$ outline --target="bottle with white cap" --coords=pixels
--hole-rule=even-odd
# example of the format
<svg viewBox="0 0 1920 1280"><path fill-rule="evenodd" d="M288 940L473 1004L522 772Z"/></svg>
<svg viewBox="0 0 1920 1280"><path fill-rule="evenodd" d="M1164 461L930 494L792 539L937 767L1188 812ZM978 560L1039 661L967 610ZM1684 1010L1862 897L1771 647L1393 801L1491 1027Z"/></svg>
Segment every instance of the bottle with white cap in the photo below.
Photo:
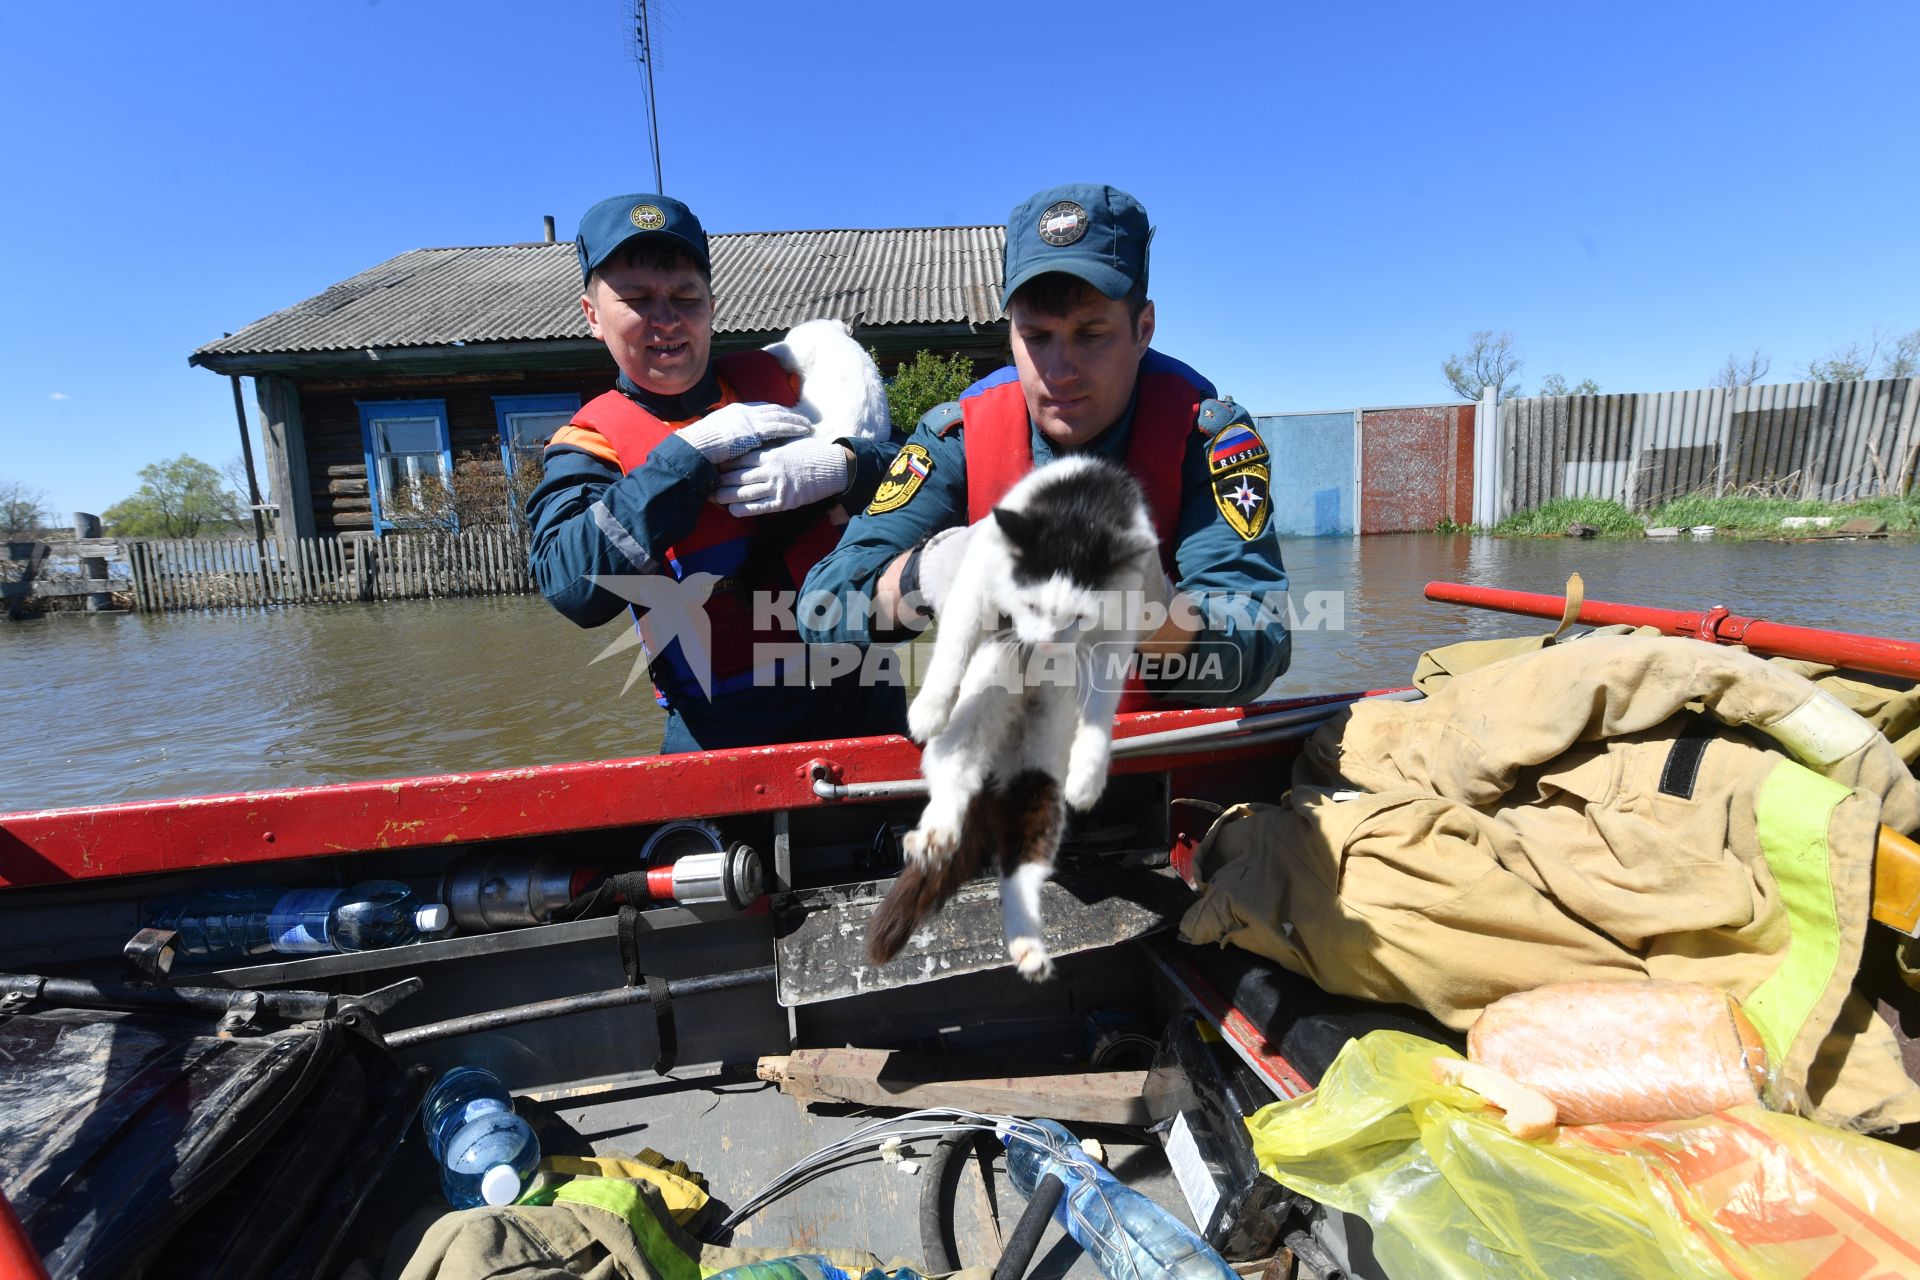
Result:
<svg viewBox="0 0 1920 1280"><path fill-rule="evenodd" d="M398 881L372 880L347 888L289 889L265 885L193 891L147 903L145 914L150 925L178 932L178 952L187 959L206 961L237 960L273 953L298 955L369 950L412 943L447 929L452 919L446 905L420 902L408 885Z"/></svg>
<svg viewBox="0 0 1920 1280"><path fill-rule="evenodd" d="M527 1122L513 1111L511 1096L498 1078L482 1068L462 1066L449 1070L430 1089L423 1104L423 1128L431 1155L439 1166L442 1192L455 1208L511 1204L521 1196L540 1162L539 1142Z"/></svg>

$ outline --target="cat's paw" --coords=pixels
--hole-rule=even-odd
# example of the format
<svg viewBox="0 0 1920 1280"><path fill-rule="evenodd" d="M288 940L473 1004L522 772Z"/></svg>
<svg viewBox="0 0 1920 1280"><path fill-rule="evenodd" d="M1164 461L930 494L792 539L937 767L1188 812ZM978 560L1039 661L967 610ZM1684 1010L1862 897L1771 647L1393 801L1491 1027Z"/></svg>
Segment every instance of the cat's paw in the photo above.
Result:
<svg viewBox="0 0 1920 1280"><path fill-rule="evenodd" d="M907 718L910 736L916 741L924 744L945 728L950 717L951 703L945 699L930 695L924 691L909 705Z"/></svg>
<svg viewBox="0 0 1920 1280"><path fill-rule="evenodd" d="M1104 756L1092 765L1077 761L1069 768L1063 789L1063 798L1068 806L1078 812L1088 811L1097 803L1104 791L1107 781L1107 761Z"/></svg>
<svg viewBox="0 0 1920 1280"><path fill-rule="evenodd" d="M1016 964L1019 973L1028 980L1036 983L1048 980L1053 976L1054 968L1052 961L1041 940L1031 936L1023 936L1014 939L1008 944L1009 953Z"/></svg>
<svg viewBox="0 0 1920 1280"><path fill-rule="evenodd" d="M959 845L958 829L954 826L930 823L923 819L922 824L909 832L902 838L902 851L910 861L925 864L936 864L950 857Z"/></svg>

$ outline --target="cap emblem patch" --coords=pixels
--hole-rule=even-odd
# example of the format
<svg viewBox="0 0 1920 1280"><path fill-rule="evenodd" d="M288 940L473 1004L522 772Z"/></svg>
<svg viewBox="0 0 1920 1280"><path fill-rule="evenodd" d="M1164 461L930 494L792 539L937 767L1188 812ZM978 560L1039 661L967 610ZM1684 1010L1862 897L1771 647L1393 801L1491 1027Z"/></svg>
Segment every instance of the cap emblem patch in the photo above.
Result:
<svg viewBox="0 0 1920 1280"><path fill-rule="evenodd" d="M1064 247L1077 242L1086 234L1090 221L1087 211L1078 203L1070 200L1058 202L1048 207L1040 216L1038 233L1044 242L1055 247Z"/></svg>
<svg viewBox="0 0 1920 1280"><path fill-rule="evenodd" d="M635 227L644 231L657 231L665 226L665 215L659 207L649 204L639 204L630 211L630 220Z"/></svg>

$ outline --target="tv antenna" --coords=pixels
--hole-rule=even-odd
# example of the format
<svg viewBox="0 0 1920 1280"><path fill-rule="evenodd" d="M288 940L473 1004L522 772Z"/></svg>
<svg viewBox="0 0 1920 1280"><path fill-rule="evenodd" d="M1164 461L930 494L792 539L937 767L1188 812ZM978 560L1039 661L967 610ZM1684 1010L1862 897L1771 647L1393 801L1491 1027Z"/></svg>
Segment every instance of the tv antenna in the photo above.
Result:
<svg viewBox="0 0 1920 1280"><path fill-rule="evenodd" d="M651 37L649 7L649 0L632 0L632 15L634 26L634 58L643 75L645 103L655 191L665 194L661 163L659 129L654 83L654 48Z"/></svg>

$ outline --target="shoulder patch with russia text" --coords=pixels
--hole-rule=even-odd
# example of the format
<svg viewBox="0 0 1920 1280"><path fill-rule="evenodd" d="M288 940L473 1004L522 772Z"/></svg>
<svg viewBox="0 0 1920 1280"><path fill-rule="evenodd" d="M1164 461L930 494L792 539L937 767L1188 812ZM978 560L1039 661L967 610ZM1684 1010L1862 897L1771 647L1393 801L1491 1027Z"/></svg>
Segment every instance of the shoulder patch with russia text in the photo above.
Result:
<svg viewBox="0 0 1920 1280"><path fill-rule="evenodd" d="M1265 529L1270 512L1270 458L1264 443L1252 429L1239 424L1230 424L1209 441L1208 463L1214 499L1223 517L1243 540L1252 540Z"/></svg>
<svg viewBox="0 0 1920 1280"><path fill-rule="evenodd" d="M932 457L922 445L909 444L902 447L890 466L866 511L870 515L884 514L902 507L913 497L930 473L934 465Z"/></svg>

